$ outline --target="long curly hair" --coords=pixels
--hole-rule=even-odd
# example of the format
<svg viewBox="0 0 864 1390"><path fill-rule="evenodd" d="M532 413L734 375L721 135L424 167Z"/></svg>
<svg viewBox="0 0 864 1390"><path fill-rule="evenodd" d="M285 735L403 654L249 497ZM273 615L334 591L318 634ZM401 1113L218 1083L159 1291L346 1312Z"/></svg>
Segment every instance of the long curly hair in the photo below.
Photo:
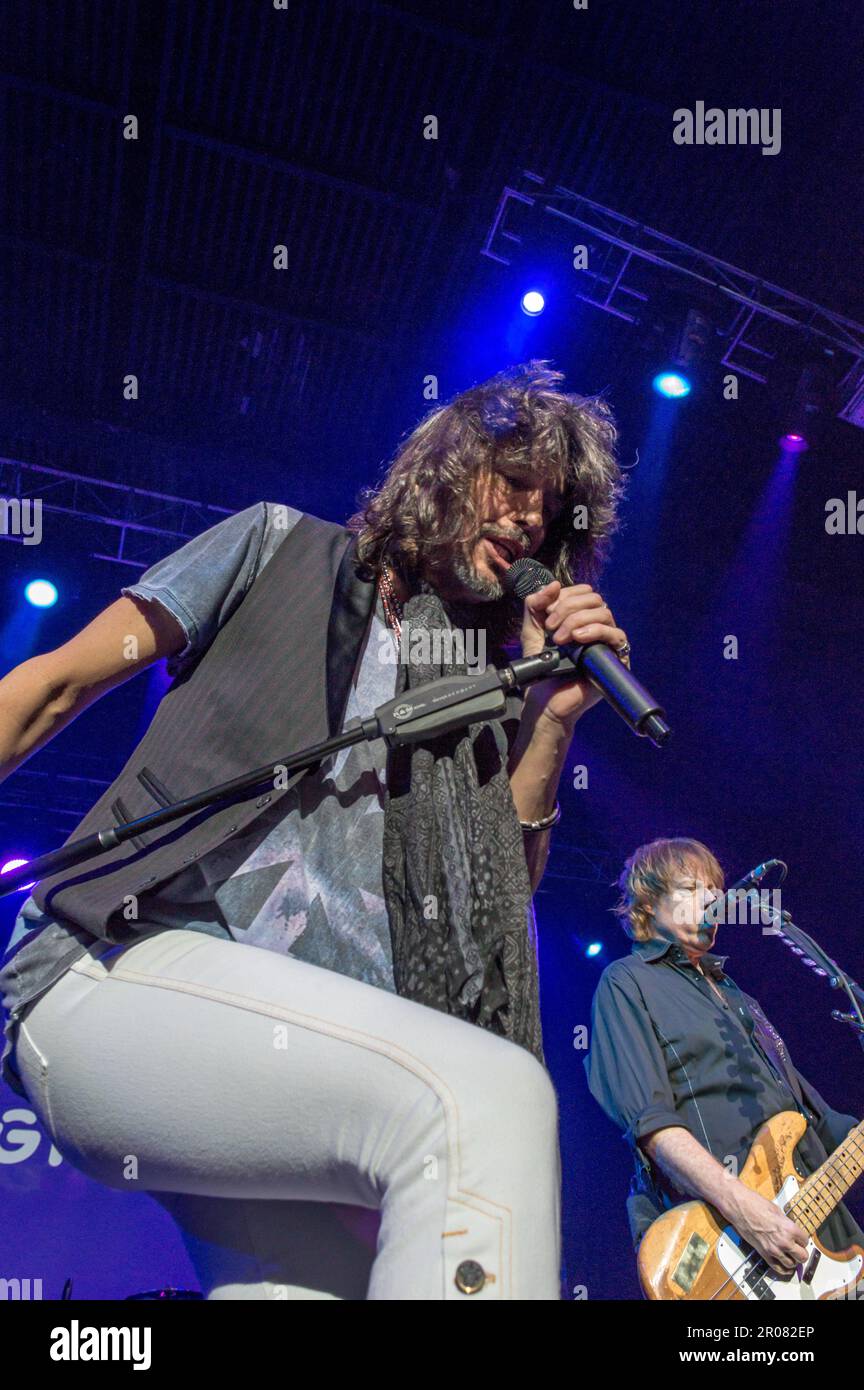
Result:
<svg viewBox="0 0 864 1390"><path fill-rule="evenodd" d="M614 453L617 433L609 406L600 398L564 393L558 386L565 378L546 361L534 359L503 371L431 410L399 445L380 486L363 488L358 498L358 510L346 524L357 537L357 564L367 577L377 576L385 559L411 584L454 544L475 536L482 525L474 483L502 468L538 475L544 484L557 487L565 505L549 526L537 557L564 586L595 580L605 559L623 491L622 475ZM518 629L519 613L510 599L484 605L491 627L510 640Z"/></svg>

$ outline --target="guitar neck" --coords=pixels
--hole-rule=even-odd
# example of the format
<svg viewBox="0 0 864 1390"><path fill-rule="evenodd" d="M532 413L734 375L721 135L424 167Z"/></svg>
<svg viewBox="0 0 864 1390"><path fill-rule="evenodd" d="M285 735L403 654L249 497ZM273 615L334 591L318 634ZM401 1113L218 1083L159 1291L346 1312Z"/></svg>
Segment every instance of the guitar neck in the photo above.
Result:
<svg viewBox="0 0 864 1390"><path fill-rule="evenodd" d="M849 1133L845 1140L803 1184L787 1209L787 1215L812 1235L833 1211L864 1171L864 1120Z"/></svg>

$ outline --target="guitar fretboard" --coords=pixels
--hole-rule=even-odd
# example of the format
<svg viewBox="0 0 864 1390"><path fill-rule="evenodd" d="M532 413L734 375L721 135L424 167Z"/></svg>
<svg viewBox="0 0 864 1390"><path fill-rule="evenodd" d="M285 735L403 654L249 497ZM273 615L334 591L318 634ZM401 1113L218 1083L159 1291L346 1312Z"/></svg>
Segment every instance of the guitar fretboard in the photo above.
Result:
<svg viewBox="0 0 864 1390"><path fill-rule="evenodd" d="M815 1233L864 1171L864 1120L849 1133L845 1140L805 1182L786 1209L787 1215L810 1234Z"/></svg>

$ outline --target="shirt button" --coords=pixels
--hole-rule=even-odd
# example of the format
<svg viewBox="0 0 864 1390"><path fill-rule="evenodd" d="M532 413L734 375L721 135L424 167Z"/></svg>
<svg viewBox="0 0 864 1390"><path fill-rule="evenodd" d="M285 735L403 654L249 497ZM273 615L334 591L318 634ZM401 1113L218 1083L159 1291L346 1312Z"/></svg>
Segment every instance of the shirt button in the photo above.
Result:
<svg viewBox="0 0 864 1390"><path fill-rule="evenodd" d="M455 1276L454 1282L459 1291L466 1294L472 1294L478 1292L484 1287L486 1280L485 1272L480 1264L472 1260L462 1261L458 1267Z"/></svg>

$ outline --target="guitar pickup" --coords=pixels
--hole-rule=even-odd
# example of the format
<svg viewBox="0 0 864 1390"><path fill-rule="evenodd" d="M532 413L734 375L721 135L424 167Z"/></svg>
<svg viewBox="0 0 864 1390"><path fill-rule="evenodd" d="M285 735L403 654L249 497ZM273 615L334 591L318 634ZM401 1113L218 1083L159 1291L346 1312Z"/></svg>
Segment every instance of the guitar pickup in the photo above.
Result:
<svg viewBox="0 0 864 1390"><path fill-rule="evenodd" d="M814 1276L821 1257L821 1253L818 1248L814 1248L805 1266L801 1275L801 1282L805 1284L810 1284Z"/></svg>

